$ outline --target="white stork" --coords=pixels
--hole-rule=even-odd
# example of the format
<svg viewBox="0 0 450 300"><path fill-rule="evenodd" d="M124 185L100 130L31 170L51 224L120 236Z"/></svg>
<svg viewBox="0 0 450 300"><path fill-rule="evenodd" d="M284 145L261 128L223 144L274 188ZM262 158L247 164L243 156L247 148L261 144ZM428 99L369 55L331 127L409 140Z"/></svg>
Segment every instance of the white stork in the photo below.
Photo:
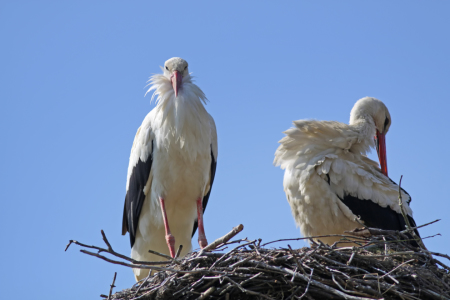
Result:
<svg viewBox="0 0 450 300"><path fill-rule="evenodd" d="M166 61L162 74L157 74L151 77L149 91L155 90L152 98L157 97L156 106L145 118L142 124L138 129L133 143L129 162L123 218L122 234L130 233L131 258L142 261L158 261L164 258L148 253L148 249L173 256L179 245L183 245L181 257L192 250L191 239L198 227L199 231L198 240L200 247L204 248L207 244L203 222L203 213L206 207L215 175L218 152L217 136L215 123L204 107L207 99L201 89L193 82L188 70L188 64L185 60L175 57ZM134 269L136 280L140 280L148 275L148 270Z"/></svg>
<svg viewBox="0 0 450 300"><path fill-rule="evenodd" d="M296 126L284 132L286 136L280 141L280 145L275 154L274 164L285 170L284 179L284 189L297 225L304 237L333 234L340 234L361 226L354 220L358 215L365 226L389 230L405 230L405 223L398 201L398 186L388 177L386 157L385 136L391 124L391 118L387 107L378 99L366 97L357 101L351 112L349 125L334 121L299 120L292 123ZM403 205L411 226L415 226L410 205L411 197L402 189ZM367 157L366 153L376 146L382 170L376 162ZM337 237L328 237L319 239L330 245L340 239Z"/></svg>

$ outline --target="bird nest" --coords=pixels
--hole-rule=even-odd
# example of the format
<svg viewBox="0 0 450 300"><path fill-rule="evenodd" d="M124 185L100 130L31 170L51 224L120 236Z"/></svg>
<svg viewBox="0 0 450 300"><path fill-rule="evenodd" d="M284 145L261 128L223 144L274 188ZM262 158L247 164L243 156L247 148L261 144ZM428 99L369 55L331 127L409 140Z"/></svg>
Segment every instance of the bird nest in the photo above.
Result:
<svg viewBox="0 0 450 300"><path fill-rule="evenodd" d="M432 252L422 248L416 248L411 245L405 232L392 231L370 228L356 229L343 235L328 235L341 237L340 241L331 246L310 239L311 246L299 249L285 248L270 248L270 243L295 241L301 239L286 239L262 244L261 239L255 240L242 239L229 242L230 239L242 229L241 225L199 252L193 252L182 258L173 259L163 254L159 254L167 258L167 262L139 262L113 251L103 232L103 238L109 249L85 245L75 241L69 242L99 251L96 253L84 250L82 252L119 264L135 268L153 269L153 273L130 288L113 294L114 280L108 296L100 295L105 298L125 300L134 299L298 299L450 299L450 268L432 256L440 256L450 260L448 255ZM99 253L106 252L128 262L110 259Z"/></svg>

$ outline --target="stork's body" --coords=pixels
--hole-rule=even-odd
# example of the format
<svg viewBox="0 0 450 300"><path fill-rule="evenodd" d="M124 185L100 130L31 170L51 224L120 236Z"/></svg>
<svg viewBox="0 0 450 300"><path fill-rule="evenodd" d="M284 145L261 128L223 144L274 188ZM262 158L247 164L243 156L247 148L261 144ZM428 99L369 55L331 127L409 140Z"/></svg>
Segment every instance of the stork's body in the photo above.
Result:
<svg viewBox="0 0 450 300"><path fill-rule="evenodd" d="M143 261L157 261L163 258L149 253L148 249L174 256L174 250L183 244L182 256L192 250L191 238L199 224L199 243L202 248L207 244L202 223L202 216L208 200L215 173L217 154L217 136L214 121L203 106L206 98L201 90L192 81L187 69L187 62L178 58L167 60L165 74L153 76L150 90L154 90L157 97L157 105L146 117L138 130L133 144L128 171L127 192L124 210L123 233L130 232L131 258ZM135 270L136 280L140 280L148 274L148 270ZM182 76L181 80L176 76ZM176 70L178 74L173 75Z"/></svg>
<svg viewBox="0 0 450 300"><path fill-rule="evenodd" d="M398 201L398 186L387 177L387 170L384 137L390 126L391 120L388 110L382 102L373 98L365 97L356 103L351 113L350 125L332 121L299 120L294 122L295 127L287 130L275 155L275 164L285 169L284 188L294 218L304 236L313 236L333 234L340 234L361 226L355 219L358 215L366 226L384 229L399 230L405 229L405 222ZM411 198L402 188L403 205L411 224L415 225L409 205ZM376 162L368 158L366 154L370 149L377 147L382 167L381 171ZM326 237L319 240L331 244L338 240L338 237Z"/></svg>

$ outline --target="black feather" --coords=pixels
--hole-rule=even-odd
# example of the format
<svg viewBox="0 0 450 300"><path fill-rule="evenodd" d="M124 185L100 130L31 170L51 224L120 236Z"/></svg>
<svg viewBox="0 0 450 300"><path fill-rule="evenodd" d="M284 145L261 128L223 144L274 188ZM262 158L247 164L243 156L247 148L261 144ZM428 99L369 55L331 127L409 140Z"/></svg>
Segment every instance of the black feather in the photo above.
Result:
<svg viewBox="0 0 450 300"><path fill-rule="evenodd" d="M406 229L406 224L402 214L396 212L389 207L383 207L370 200L362 200L350 195L345 195L344 198L338 198L357 216L359 216L366 226L386 230L396 230L401 231ZM413 218L408 215L407 217L411 226L416 227L416 224ZM411 246L419 247L416 241L414 241L412 236L409 235ZM420 237L420 236L416 228L415 233Z"/></svg>
<svg viewBox="0 0 450 300"><path fill-rule="evenodd" d="M390 208L389 206L383 207L369 199L360 199L346 193L343 198L336 195L352 212L354 215L359 216L367 227L377 228L385 230L396 230L401 231L406 229L405 226L406 224L402 214L398 213ZM412 217L408 215L407 217L411 226L416 227L416 223ZM409 235L412 240L411 245L418 247L417 242L413 240L413 236ZM327 173L328 184L330 184L330 179ZM416 228L415 233L420 237L420 236ZM391 180L394 184L396 183Z"/></svg>
<svg viewBox="0 0 450 300"><path fill-rule="evenodd" d="M153 154L152 152L145 162L143 162L139 157L138 163L133 168L129 181L129 183L124 205L123 222L122 233L123 235L128 231L130 235L130 243L132 248L134 245L139 218L145 198L144 189L147 183L150 173L152 165ZM153 152L153 140L152 142L152 150Z"/></svg>
<svg viewBox="0 0 450 300"><path fill-rule="evenodd" d="M203 208L203 212L205 211L210 195L212 188L213 183L215 175L217 162L215 161L212 149L211 147L211 171L210 188L207 194L203 197L202 204ZM192 235L193 237L198 227L198 219L196 219L194 223Z"/></svg>

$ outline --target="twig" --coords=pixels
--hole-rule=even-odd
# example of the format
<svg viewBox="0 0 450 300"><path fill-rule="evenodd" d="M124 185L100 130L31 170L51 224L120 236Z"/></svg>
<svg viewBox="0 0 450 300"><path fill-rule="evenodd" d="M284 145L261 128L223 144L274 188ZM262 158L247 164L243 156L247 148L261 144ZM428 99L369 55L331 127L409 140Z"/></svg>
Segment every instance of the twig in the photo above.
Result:
<svg viewBox="0 0 450 300"><path fill-rule="evenodd" d="M296 262L297 268L301 270L305 275L306 273L304 269L298 260L294 252L289 244L288 245L289 250L292 255L295 262Z"/></svg>
<svg viewBox="0 0 450 300"><path fill-rule="evenodd" d="M350 291L345 289L337 282L333 273L332 274L332 279L334 283L338 286L340 290L346 293L350 293L356 295L368 297L367 296L371 297L369 296L371 295L367 295L367 294L355 291ZM366 299L373 299L371 298L363 298Z"/></svg>
<svg viewBox="0 0 450 300"><path fill-rule="evenodd" d="M397 284L399 284L399 281L397 280L386 272L378 268L374 267L372 267L373 269L378 271L384 274L386 275L384 276L387 276L393 281ZM379 282L379 277L378 280Z"/></svg>
<svg viewBox="0 0 450 300"><path fill-rule="evenodd" d="M108 299L109 300L111 299L112 292L114 287L116 286L114 285L115 283L117 272L115 272L112 284L110 285L110 289ZM103 231L102 232L103 234Z"/></svg>
<svg viewBox="0 0 450 300"><path fill-rule="evenodd" d="M431 222L418 226L414 227L410 227L412 228L409 230L412 230L424 227L432 224L437 222L441 220L442 219L439 219L435 220ZM399 232L401 233L405 233L410 231L407 229L406 229L402 231Z"/></svg>
<svg viewBox="0 0 450 300"><path fill-rule="evenodd" d="M425 289L425 291L433 296L438 299L449 300L450 300L450 298L448 298L436 293L437 292L434 292L428 289Z"/></svg>
<svg viewBox="0 0 450 300"><path fill-rule="evenodd" d="M357 249L356 247L353 247L351 256L350 257L350 258L346 264L349 265L350 265L356 253Z"/></svg>
<svg viewBox="0 0 450 300"><path fill-rule="evenodd" d="M108 240L107 239L105 234L103 230L101 230L101 232L103 240L107 246L109 251L110 252L114 252Z"/></svg>
<svg viewBox="0 0 450 300"><path fill-rule="evenodd" d="M422 249L421 252L423 252L434 255L446 258L446 259L450 260L450 256L448 255L439 253L426 250Z"/></svg>
<svg viewBox="0 0 450 300"><path fill-rule="evenodd" d="M183 248L183 244L182 246L181 243L178 249L174 258L176 260L179 256Z"/></svg>
<svg viewBox="0 0 450 300"><path fill-rule="evenodd" d="M429 236L423 237L422 240L432 238L438 236L443 236L439 233Z"/></svg>
<svg viewBox="0 0 450 300"><path fill-rule="evenodd" d="M204 273L221 274L225 274L225 272L220 272L212 270L213 271L209 271L205 269L195 270L190 270L186 271L182 270L178 270L171 268L158 267L154 266L147 265L131 264L123 262L113 260L98 254L87 251L82 249L80 252L103 259L104 260L111 263L120 265L132 268L145 269L153 269L157 271L165 271L172 272L180 274L200 274Z"/></svg>
<svg viewBox="0 0 450 300"><path fill-rule="evenodd" d="M390 285L390 286L387 290L382 293L382 295L383 295L388 292L391 288L395 286L395 284L394 284Z"/></svg>
<svg viewBox="0 0 450 300"><path fill-rule="evenodd" d="M363 238L361 238L357 236L352 236L340 234L331 234L327 235L313 236L308 237L298 238L285 239L281 239L269 242L262 245L260 246L263 247L270 244L283 241L291 241L308 240L326 237L333 237L352 238L356 238L362 240L366 240Z"/></svg>
<svg viewBox="0 0 450 300"><path fill-rule="evenodd" d="M69 248L72 243L86 248L94 249L98 250L98 253L105 252L120 258L128 261L134 264L143 265L169 264L173 259L169 256L166 257L169 257L171 261L162 261L154 262L138 261L131 258L122 254L113 251L111 246L106 238L105 234L104 234L103 230L101 230L102 236L109 249L102 248L100 247L87 245L79 242L75 240L70 240L68 244L66 245L65 252ZM151 252L157 255L163 256L165 255L154 251ZM92 252L88 252L91 253L88 255L92 255ZM86 252L81 251L84 253Z"/></svg>
<svg viewBox="0 0 450 300"><path fill-rule="evenodd" d="M79 251L85 254L97 257L111 263L129 267L134 268L139 268L148 269L152 268L151 266L147 265L139 265L131 264L119 261L117 261L113 260L101 255L82 249ZM157 263L159 262L154 262Z"/></svg>
<svg viewBox="0 0 450 300"><path fill-rule="evenodd" d="M301 299L307 294L311 281L313 274L314 269L312 267L309 280L306 287L305 292L298 298Z"/></svg>
<svg viewBox="0 0 450 300"><path fill-rule="evenodd" d="M416 241L420 248L425 249L427 249L420 238L421 237L418 237L414 230L413 230L406 213L404 210L402 198L401 193L401 183L403 176L402 174L399 181L399 204L401 212L402 215L406 224L407 230L407 231L411 232L411 233L413 237Z"/></svg>
<svg viewBox="0 0 450 300"><path fill-rule="evenodd" d="M387 276L394 271L401 267L401 266L411 262L415 260L416 259L412 259L410 260L409 260L405 262L404 262L393 269L387 273L380 277L381 280L384 276Z"/></svg>
<svg viewBox="0 0 450 300"><path fill-rule="evenodd" d="M144 280L139 286L134 295L135 298L141 289L146 283L150 278L152 274L152 269L150 269L149 273Z"/></svg>
<svg viewBox="0 0 450 300"><path fill-rule="evenodd" d="M208 289L197 298L197 300L203 300L210 296L216 289L215 287L211 287Z"/></svg>
<svg viewBox="0 0 450 300"><path fill-rule="evenodd" d="M263 272L260 272L255 275L246 280L245 279L242 283L241 281L241 286L245 285L247 283L263 274Z"/></svg>
<svg viewBox="0 0 450 300"><path fill-rule="evenodd" d="M411 226L408 218L407 217L403 207L403 203L401 193L401 184L403 176L402 174L399 181L399 190L398 188L399 197L398 195L399 200L399 204L401 212L402 215L406 224L407 230L410 231L411 231Z"/></svg>
<svg viewBox="0 0 450 300"><path fill-rule="evenodd" d="M228 242L228 241L242 231L244 227L242 224L240 224L232 229L230 232L218 239L208 245L199 252L202 252L209 251L214 249L221 244Z"/></svg>
<svg viewBox="0 0 450 300"><path fill-rule="evenodd" d="M243 260L237 262L229 266L230 269L233 269L242 264L244 264L248 261L254 257L251 256L249 257L248 257Z"/></svg>
<svg viewBox="0 0 450 300"><path fill-rule="evenodd" d="M385 255L389 254L387 253L388 251L388 245L385 237L383 235L384 247Z"/></svg>
<svg viewBox="0 0 450 300"><path fill-rule="evenodd" d="M229 252L224 254L218 259L213 263L209 269L212 270L212 268L216 266L218 263L222 262L225 257L230 255L237 251L240 248L242 248L253 243L255 241L251 241L245 244L240 245L236 247L232 250ZM197 256L198 258L201 253L201 250Z"/></svg>
<svg viewBox="0 0 450 300"><path fill-rule="evenodd" d="M244 293L261 297L266 299L273 300L275 300L274 299L263 294L253 291L243 288L242 286L234 281L228 277L225 277L225 279L226 279L241 290Z"/></svg>
<svg viewBox="0 0 450 300"><path fill-rule="evenodd" d="M180 264L180 263L177 259L173 258L169 255L164 254L157 252L153 250L148 250L148 252L158 256L163 257L178 264Z"/></svg>

